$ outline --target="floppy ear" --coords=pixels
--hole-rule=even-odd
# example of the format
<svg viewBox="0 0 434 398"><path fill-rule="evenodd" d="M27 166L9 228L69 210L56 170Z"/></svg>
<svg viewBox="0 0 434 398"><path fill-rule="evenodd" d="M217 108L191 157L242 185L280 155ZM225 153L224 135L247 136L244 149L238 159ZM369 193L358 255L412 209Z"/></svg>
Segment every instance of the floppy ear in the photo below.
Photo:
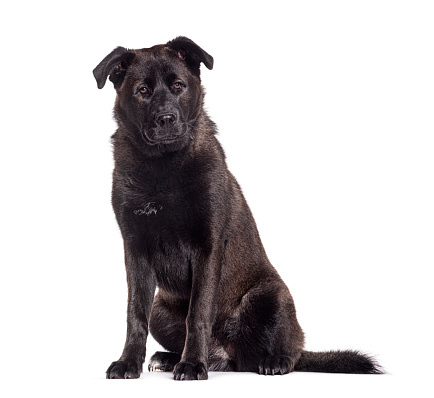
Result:
<svg viewBox="0 0 434 398"><path fill-rule="evenodd" d="M100 62L97 67L93 70L93 74L97 82L97 85L99 89L103 88L106 82L107 77L109 76L109 80L113 82L115 88L122 82L124 77L125 77L126 71L135 56L136 55L123 47L117 47Z"/></svg>
<svg viewBox="0 0 434 398"><path fill-rule="evenodd" d="M178 52L178 57L186 61L187 64L193 72L198 76L200 76L200 63L202 62L210 71L213 67L213 57L206 52L200 47L191 40L185 37L181 36L169 41L166 45L170 48Z"/></svg>

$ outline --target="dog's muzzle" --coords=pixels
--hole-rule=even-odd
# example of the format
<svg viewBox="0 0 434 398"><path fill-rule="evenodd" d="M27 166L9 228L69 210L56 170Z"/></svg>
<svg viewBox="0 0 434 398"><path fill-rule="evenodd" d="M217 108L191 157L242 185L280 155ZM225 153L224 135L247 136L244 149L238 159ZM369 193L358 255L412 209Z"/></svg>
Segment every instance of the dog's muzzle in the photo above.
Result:
<svg viewBox="0 0 434 398"><path fill-rule="evenodd" d="M187 131L187 124L180 122L177 114L173 112L163 112L156 115L154 121L154 127L143 131L144 138L147 143L151 145L162 144L167 144L175 142L181 139L186 135Z"/></svg>

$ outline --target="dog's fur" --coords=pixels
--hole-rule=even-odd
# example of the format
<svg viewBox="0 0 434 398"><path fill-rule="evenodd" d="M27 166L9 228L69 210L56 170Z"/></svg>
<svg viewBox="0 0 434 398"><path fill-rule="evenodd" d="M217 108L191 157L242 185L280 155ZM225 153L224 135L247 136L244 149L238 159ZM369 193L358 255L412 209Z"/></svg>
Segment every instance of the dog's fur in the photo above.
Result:
<svg viewBox="0 0 434 398"><path fill-rule="evenodd" d="M303 371L357 373L380 373L380 367L369 356L353 351L341 351L318 353L304 351L304 336L297 320L293 299L288 289L268 260L253 217L237 182L226 166L224 152L215 136L216 127L203 109L204 92L200 80L200 62L212 70L213 58L188 38L179 37L165 44L139 50L128 50L120 46L104 58L93 72L99 88L103 88L108 76L117 91L114 114L119 127L112 138L115 162L113 181L112 203L123 238L128 287L127 337L122 356L107 369L107 378L138 378L142 372L148 330L169 353L158 352L151 357L149 365L150 370L173 371L175 379L207 379L209 370L258 372L265 375L284 374L294 370Z"/></svg>

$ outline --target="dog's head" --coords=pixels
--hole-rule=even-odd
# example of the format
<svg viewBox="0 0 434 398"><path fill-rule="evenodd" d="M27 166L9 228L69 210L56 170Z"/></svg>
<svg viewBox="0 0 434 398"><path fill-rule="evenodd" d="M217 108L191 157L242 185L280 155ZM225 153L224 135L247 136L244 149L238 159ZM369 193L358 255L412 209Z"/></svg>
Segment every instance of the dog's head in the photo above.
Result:
<svg viewBox="0 0 434 398"><path fill-rule="evenodd" d="M94 76L100 89L104 87L107 77L113 83L117 93L115 108L115 116L119 123L124 126L136 143L142 147L148 154L153 154L178 150L186 146L190 140L196 121L202 111L203 99L203 92L200 81L200 63L204 63L209 70L213 68L213 58L190 39L183 37L179 37L163 45L158 45L150 48L138 50L128 50L122 47L118 47L105 57L93 71Z"/></svg>

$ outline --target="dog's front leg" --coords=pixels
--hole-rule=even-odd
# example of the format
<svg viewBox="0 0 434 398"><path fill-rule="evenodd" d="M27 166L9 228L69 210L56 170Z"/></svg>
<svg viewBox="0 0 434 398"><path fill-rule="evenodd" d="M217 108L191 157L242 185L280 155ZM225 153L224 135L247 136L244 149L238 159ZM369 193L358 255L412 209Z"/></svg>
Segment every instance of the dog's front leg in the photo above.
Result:
<svg viewBox="0 0 434 398"><path fill-rule="evenodd" d="M208 350L216 304L215 300L216 296L216 291L220 280L221 260L221 251L216 251L207 256L202 254L192 259L191 263L192 271L192 286L188 314L186 320L186 338L181 360L175 367L173 372L175 380L206 380L208 377Z"/></svg>
<svg viewBox="0 0 434 398"><path fill-rule="evenodd" d="M126 247L125 252L125 262L127 275L128 289L127 330L127 336L123 352L119 360L112 363L106 373L106 377L110 379L129 378L139 378L142 372L142 368L146 353L146 345L148 330L149 318L156 287L156 279L146 260L139 256L133 254Z"/></svg>

